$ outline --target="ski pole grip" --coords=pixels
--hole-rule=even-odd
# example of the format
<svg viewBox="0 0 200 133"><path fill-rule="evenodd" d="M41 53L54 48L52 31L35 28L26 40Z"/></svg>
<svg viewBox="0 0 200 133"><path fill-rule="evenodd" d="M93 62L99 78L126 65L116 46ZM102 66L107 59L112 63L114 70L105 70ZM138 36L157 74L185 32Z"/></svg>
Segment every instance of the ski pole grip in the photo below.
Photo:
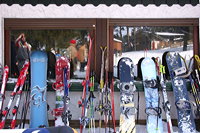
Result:
<svg viewBox="0 0 200 133"><path fill-rule="evenodd" d="M163 65L160 65L159 69L160 73L163 73L163 69L162 71Z"/></svg>
<svg viewBox="0 0 200 133"><path fill-rule="evenodd" d="M166 74L165 67L166 66L161 67L163 68L162 72L163 70L163 74Z"/></svg>
<svg viewBox="0 0 200 133"><path fill-rule="evenodd" d="M104 81L102 80L100 80L100 88L102 89L104 86Z"/></svg>

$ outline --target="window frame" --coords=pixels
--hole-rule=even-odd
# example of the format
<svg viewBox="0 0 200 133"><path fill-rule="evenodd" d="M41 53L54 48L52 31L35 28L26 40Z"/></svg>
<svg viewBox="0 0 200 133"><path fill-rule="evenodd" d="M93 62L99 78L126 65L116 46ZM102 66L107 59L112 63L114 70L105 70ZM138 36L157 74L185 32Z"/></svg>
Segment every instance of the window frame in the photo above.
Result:
<svg viewBox="0 0 200 133"><path fill-rule="evenodd" d="M4 33L5 37L4 42L4 64L7 64L9 67L11 63L10 40L10 34L11 30L31 30L54 29L85 29L90 30L93 37L93 43L94 49L92 52L92 60L91 65L92 69L90 70L94 70L96 73L97 80L99 80L100 71L101 63L101 55L100 46L107 46L108 50L107 55L109 58L108 70L109 72L113 72L113 30L115 25L120 26L193 26L193 48L194 54L199 54L199 19L197 18L189 19L178 19L180 18L172 19L167 18L159 19L136 19L132 18L128 19L112 19L106 18L102 19L85 18L75 18L71 19L67 18L61 18L63 19L55 18L57 19L51 18L48 19L44 18L4 18Z"/></svg>

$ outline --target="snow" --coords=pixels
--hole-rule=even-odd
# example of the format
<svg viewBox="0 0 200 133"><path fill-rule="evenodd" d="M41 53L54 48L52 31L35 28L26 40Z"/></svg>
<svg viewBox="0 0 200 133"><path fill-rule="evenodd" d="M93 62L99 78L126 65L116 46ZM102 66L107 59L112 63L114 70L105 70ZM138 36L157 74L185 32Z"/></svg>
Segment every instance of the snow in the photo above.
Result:
<svg viewBox="0 0 200 133"><path fill-rule="evenodd" d="M161 49L157 50L141 51L135 51L127 52L123 52L121 56L117 55L114 55L114 61L113 65L114 63L113 69L115 78L117 75L117 65L119 60L123 57L128 57L132 60L134 65L138 64L139 59L141 59L143 57L151 57L149 58L156 57L160 57L158 58L162 59L162 56L164 52L169 51L177 52L183 57L187 59L186 62L187 64L189 61L188 56L189 58L193 56L193 45L188 45L187 48L188 50L187 51L183 51L183 46L178 47L176 48L172 48L168 47ZM136 70L135 71L136 73Z"/></svg>

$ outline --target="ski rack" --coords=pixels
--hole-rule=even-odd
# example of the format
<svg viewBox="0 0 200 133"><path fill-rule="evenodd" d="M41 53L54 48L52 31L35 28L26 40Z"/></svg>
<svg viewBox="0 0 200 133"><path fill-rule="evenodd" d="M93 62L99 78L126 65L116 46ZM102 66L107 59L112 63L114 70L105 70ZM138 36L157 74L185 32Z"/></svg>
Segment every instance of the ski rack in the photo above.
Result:
<svg viewBox="0 0 200 133"><path fill-rule="evenodd" d="M16 121L17 115L18 110L21 98L21 96L23 88L26 78L26 77L28 70L30 64L29 61L26 61L23 67L20 72L20 75L19 76L16 84L13 91L10 96L11 96L9 102L7 106L2 113L2 119L0 123L0 129L3 129L5 125L5 122L7 118L9 112L12 104L16 95L17 95L17 98L15 106L13 108L12 112L13 116L10 126L10 128L14 129L16 125ZM19 89L19 90L16 89L20 88Z"/></svg>

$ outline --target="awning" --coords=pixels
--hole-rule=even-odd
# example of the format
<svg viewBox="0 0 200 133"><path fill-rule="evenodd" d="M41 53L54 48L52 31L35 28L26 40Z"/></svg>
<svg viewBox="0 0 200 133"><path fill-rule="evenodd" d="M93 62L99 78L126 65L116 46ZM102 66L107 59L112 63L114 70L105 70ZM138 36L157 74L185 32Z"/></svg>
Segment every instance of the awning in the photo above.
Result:
<svg viewBox="0 0 200 133"><path fill-rule="evenodd" d="M198 4L199 4L199 0L0 0L0 4L8 4L6 5L18 4L22 6L26 4L30 4L34 6L38 4L42 4L46 6L48 6L50 4L57 4L55 5L59 6L63 4L67 4L71 6L73 6L75 4L79 4L83 6L85 6L87 4L93 4L94 6L98 6L100 4L104 4L108 6L113 5L111 4L116 4L120 6L123 6L125 4L129 4L133 6L135 6L139 4L141 4L145 6L148 6L149 4L153 4L157 6L160 6L161 4L165 4L169 6L173 6L171 5L176 4L183 6L186 4L190 4L194 6Z"/></svg>

